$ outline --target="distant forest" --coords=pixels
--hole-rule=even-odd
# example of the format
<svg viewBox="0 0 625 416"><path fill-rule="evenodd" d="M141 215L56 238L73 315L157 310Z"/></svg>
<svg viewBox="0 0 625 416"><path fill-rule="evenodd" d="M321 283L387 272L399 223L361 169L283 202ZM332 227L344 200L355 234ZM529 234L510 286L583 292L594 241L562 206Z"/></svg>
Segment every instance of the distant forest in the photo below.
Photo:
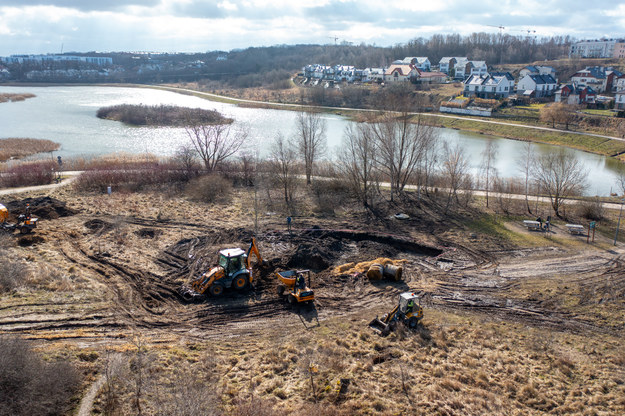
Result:
<svg viewBox="0 0 625 416"><path fill-rule="evenodd" d="M345 64L360 68L388 66L392 61L409 56L427 56L433 65L438 65L439 60L445 56L465 56L472 60L485 60L488 65L526 63L568 57L569 48L574 39L568 36L543 37L527 36L513 36L505 34L474 33L465 37L457 34L445 35L435 35L429 38L419 38L389 47L380 47L366 44L354 45L344 43L337 45L282 45L267 47L253 47L228 53L212 52L206 55L198 53L198 59L203 59L215 74L232 74L249 75L248 79L244 76L238 77L236 81L238 87L254 87L260 83L267 84L285 79L285 75L301 70L304 65L316 63L326 65ZM228 56L226 61L215 61L218 55ZM262 81L256 76L263 74Z"/></svg>
<svg viewBox="0 0 625 416"><path fill-rule="evenodd" d="M410 56L426 56L435 67L443 56L465 56L472 60L485 60L488 65L529 63L535 61L552 60L567 57L570 45L576 40L568 36L543 37L485 33L476 33L466 36L457 34L435 35L429 38L419 38L387 47L363 44L355 45L346 42L336 45L280 45L201 53L141 53L123 52L105 53L89 52L85 53L71 52L66 54L77 55L112 57L114 66L108 73L93 64L72 61L36 63L8 64L12 79L19 81L70 82L127 82L150 83L210 80L238 88L265 86L276 89L288 88L290 75L301 70L307 64L352 65L358 68L385 67L395 60Z"/></svg>

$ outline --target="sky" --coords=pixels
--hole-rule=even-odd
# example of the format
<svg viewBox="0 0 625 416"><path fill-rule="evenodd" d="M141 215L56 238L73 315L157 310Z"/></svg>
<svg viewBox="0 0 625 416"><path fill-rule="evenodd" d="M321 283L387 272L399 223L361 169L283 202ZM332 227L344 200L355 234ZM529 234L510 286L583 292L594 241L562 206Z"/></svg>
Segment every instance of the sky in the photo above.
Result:
<svg viewBox="0 0 625 416"><path fill-rule="evenodd" d="M592 2L576 0L482 0L477 2L452 0L414 0L391 2L383 0L315 0L311 1L275 0L62 0L0 0L0 55L100 51L201 52L283 44L329 44L345 42L372 44L382 46L405 43L414 38L456 33L466 35L474 32L503 33L518 36L536 36L569 35L579 39L612 38L625 37L625 2L598 0Z"/></svg>

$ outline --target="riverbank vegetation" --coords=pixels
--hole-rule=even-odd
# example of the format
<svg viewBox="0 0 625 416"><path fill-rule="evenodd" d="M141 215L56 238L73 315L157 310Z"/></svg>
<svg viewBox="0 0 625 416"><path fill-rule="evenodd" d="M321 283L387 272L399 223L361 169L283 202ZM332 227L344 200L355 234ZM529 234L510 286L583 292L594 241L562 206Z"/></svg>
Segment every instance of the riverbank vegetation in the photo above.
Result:
<svg viewBox="0 0 625 416"><path fill-rule="evenodd" d="M98 118L124 122L125 123L138 126L176 126L180 127L192 124L210 125L227 124L232 123L233 120L225 117L215 110L208 110L197 108L191 108L167 105L140 105L123 104L113 106L103 107L98 110L96 114Z"/></svg>
<svg viewBox="0 0 625 416"><path fill-rule="evenodd" d="M46 153L58 150L61 144L45 139L19 138L7 138L5 139L0 139L0 162L6 161L12 159L18 159L40 153Z"/></svg>
<svg viewBox="0 0 625 416"><path fill-rule="evenodd" d="M31 98L35 97L35 95L30 93L0 93L0 103L10 102L14 102L23 101L29 98Z"/></svg>

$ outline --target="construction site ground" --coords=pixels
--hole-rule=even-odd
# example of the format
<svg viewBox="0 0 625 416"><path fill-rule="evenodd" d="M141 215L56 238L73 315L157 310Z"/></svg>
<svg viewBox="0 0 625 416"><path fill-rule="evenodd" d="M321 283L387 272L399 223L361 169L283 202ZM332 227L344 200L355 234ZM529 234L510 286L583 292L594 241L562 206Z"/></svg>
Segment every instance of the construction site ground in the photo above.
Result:
<svg viewBox="0 0 625 416"><path fill-rule="evenodd" d="M86 373L83 396L100 380L110 352L132 355L139 338L155 358L150 368L156 383L183 368L196 369L210 357L214 395L222 412L241 415L242 403L256 400L276 414L617 414L625 412L625 303L625 266L622 249L599 235L593 244L586 244L586 237L569 235L563 224L555 224L550 233L528 232L517 219L505 222L506 232L516 236L511 240L476 231L442 217L397 219L392 216L374 219L357 209L330 216L306 215L295 217L289 233L283 215L261 211L256 225L247 191L240 190L230 205L208 205L156 193L79 194L70 187L16 195L3 202L13 213L28 201L40 222L34 234L3 236L10 257L26 262L33 271L30 281L0 296L0 333L13 334L32 340L43 354L76 362ZM187 302L180 296L180 287L215 263L217 251L228 247L246 248L254 234L267 265L256 267L253 289ZM366 327L371 319L392 309L402 291L421 293L425 316L418 331L400 331L383 339ZM311 269L316 300L312 306L292 306L277 296L274 270ZM387 259L403 266L403 281L370 281L363 272L375 260ZM159 414L154 392L146 388L144 413ZM95 405L84 414L104 413L104 397L95 393ZM120 414L134 414L129 404L120 405ZM131 395L131 389L120 384L120 394Z"/></svg>

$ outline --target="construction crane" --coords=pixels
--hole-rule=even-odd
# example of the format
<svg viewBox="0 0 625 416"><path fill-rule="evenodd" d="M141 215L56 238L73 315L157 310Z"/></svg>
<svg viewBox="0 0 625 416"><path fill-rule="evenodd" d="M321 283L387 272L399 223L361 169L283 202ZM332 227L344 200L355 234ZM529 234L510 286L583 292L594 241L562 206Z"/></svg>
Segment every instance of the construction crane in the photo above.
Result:
<svg viewBox="0 0 625 416"><path fill-rule="evenodd" d="M339 38L335 36L328 36L328 38L333 39L334 39L334 43L336 47L337 44L337 41Z"/></svg>
<svg viewBox="0 0 625 416"><path fill-rule="evenodd" d="M504 26L500 25L487 25L485 26L497 28L500 30L500 35L502 34L504 29L507 29Z"/></svg>

